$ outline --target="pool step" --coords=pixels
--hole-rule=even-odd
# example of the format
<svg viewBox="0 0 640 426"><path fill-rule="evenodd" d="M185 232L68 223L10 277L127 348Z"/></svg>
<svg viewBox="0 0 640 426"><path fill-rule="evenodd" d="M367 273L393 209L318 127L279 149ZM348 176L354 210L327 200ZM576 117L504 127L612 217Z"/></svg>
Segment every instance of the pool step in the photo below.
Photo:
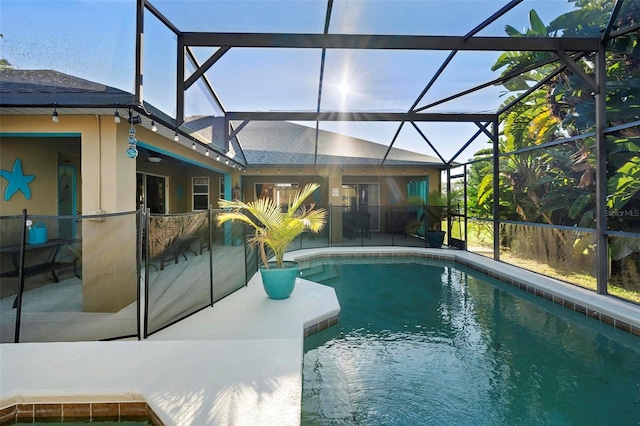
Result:
<svg viewBox="0 0 640 426"><path fill-rule="evenodd" d="M338 277L339 275L334 265L317 264L319 265L313 265L307 268L299 270L299 276L310 281L319 282L324 282L331 279Z"/></svg>
<svg viewBox="0 0 640 426"><path fill-rule="evenodd" d="M337 361L329 357L326 349L321 347L304 353L303 370L303 398L301 418L303 424L315 424L329 422L333 424L347 424L352 422L354 414L348 391L348 383L343 370ZM322 365L320 377L318 368L317 362Z"/></svg>

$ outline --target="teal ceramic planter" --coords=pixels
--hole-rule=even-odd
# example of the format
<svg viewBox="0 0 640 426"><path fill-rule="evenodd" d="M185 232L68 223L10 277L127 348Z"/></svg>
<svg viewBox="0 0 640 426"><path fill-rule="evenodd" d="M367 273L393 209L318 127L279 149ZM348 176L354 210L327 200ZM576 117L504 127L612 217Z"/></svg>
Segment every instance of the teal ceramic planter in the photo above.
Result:
<svg viewBox="0 0 640 426"><path fill-rule="evenodd" d="M293 292L298 271L298 263L291 261L285 261L282 269L278 267L275 262L268 262L269 269L265 268L262 264L259 268L261 275L264 289L269 298L278 300L288 298L291 294Z"/></svg>
<svg viewBox="0 0 640 426"><path fill-rule="evenodd" d="M445 231L429 231L425 233L425 237L427 245L427 247L437 248L441 248L444 242L445 235Z"/></svg>

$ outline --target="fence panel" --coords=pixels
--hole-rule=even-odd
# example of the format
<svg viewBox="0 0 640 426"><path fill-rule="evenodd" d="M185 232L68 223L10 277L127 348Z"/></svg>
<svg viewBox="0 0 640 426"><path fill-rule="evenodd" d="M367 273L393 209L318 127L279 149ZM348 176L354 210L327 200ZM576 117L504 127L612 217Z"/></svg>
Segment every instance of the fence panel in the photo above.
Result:
<svg viewBox="0 0 640 426"><path fill-rule="evenodd" d="M149 249L149 266L147 297L147 333L153 333L211 304L211 257L209 251L209 219L207 211L175 215L150 215L147 232Z"/></svg>
<svg viewBox="0 0 640 426"><path fill-rule="evenodd" d="M233 292L246 284L247 280L252 274L248 273L252 268L249 260L246 260L247 241L246 232L242 226L237 226L228 222L219 227L215 218L219 211L214 211L212 224L214 224L214 235L212 247L213 260L213 300L216 301ZM253 272L255 272L256 264L253 268ZM233 230L233 239L230 235Z"/></svg>
<svg viewBox="0 0 640 426"><path fill-rule="evenodd" d="M3 319L8 312L20 312L19 327L19 342L90 341L138 336L138 286L136 258L136 212L118 214L92 216L26 216L27 222L30 226L26 236L24 272L24 291L20 300L16 297L2 297L2 342L13 341L7 337L8 322ZM16 290L17 273L13 259L7 271L3 262L2 289L12 293ZM14 231L9 231L12 244L3 241L3 256L15 257L16 244ZM3 227L8 226L7 221L3 220Z"/></svg>

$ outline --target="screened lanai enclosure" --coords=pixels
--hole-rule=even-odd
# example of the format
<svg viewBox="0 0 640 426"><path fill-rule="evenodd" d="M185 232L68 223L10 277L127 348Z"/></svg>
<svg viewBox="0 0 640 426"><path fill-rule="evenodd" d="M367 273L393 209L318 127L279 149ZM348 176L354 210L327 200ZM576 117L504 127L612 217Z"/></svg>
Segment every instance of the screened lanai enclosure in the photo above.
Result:
<svg viewBox="0 0 640 426"><path fill-rule="evenodd" d="M191 2L187 9L182 1L138 1L135 93L139 102L147 101L172 117L176 126L184 125L185 117L200 115L225 115L227 137L236 137L240 147L238 155L248 172L253 168L251 152L243 152L242 128L252 121L299 121L313 128L367 135L388 148L399 147L438 157L446 175L444 191L458 194L456 205L464 210L463 218L449 216L448 232L466 242L465 248L592 289L640 302L640 126L640 51L637 46L640 24L640 4L635 1L425 1ZM317 138L314 146L300 147L315 164L326 149ZM278 164L288 165L288 153L278 153ZM176 88L173 97L160 87ZM378 160L383 167L387 159L385 154Z"/></svg>
<svg viewBox="0 0 640 426"><path fill-rule="evenodd" d="M226 156L242 171L240 179L257 176L267 167L290 170L322 165L332 169L328 155L363 156L358 152L340 152L341 146L328 145L321 135L323 130L371 141L384 146L374 163L381 171L395 169L388 155L396 148L435 158L446 206L441 227L447 231L447 244L594 290L640 304L640 2L633 0L438 0L180 1L176 0L9 2L13 11L31 23L2 16L4 66L20 69L54 69L131 92L133 101L124 107L140 116L140 126L184 140L200 153ZM257 147L242 134L257 122L291 122L304 126L316 136L288 151L278 150L279 144ZM210 126L204 131L195 124L208 117L217 117L213 132L223 132L223 145L214 144ZM51 114L53 104L28 105L32 114ZM46 55L27 54L31 45L46 49ZM3 113L24 106L2 102ZM71 53L65 43L72 40L75 47ZM56 104L59 112L72 105ZM112 111L124 105L106 104ZM92 108L74 103L73 108Z"/></svg>

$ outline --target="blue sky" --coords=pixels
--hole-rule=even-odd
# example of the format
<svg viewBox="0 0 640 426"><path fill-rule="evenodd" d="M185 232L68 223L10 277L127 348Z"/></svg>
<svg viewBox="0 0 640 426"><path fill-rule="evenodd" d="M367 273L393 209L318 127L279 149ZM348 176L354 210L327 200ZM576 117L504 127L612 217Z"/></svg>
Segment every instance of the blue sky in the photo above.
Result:
<svg viewBox="0 0 640 426"><path fill-rule="evenodd" d="M134 90L135 0L2 0L0 54L19 69L52 69L130 91ZM407 111L449 52L329 50L326 57L322 110ZM226 108L231 111L316 110L321 51L317 49L232 49L207 73ZM335 33L453 35L463 35L506 4L506 0L335 0L330 30ZM245 0L191 1L157 0L151 2L183 31L291 32L323 32L326 0ZM147 14L145 33L145 100L171 114L174 110L175 36ZM460 52L419 106L496 78L490 70L499 53ZM545 23L572 9L573 4L563 0L527 0L478 35L503 36L505 23L520 29L527 27L529 10L535 9ZM478 128L471 124L423 123L418 126L448 159ZM320 127L389 145L400 123L325 123ZM476 94L436 107L435 112L494 111L501 101L502 88L492 87ZM394 146L432 155L432 151L412 126L406 124ZM187 94L187 115L218 113L195 85ZM485 145L486 137L482 137L458 159L463 160ZM216 49L200 48L195 53L203 61ZM348 93L341 90L346 84Z"/></svg>

